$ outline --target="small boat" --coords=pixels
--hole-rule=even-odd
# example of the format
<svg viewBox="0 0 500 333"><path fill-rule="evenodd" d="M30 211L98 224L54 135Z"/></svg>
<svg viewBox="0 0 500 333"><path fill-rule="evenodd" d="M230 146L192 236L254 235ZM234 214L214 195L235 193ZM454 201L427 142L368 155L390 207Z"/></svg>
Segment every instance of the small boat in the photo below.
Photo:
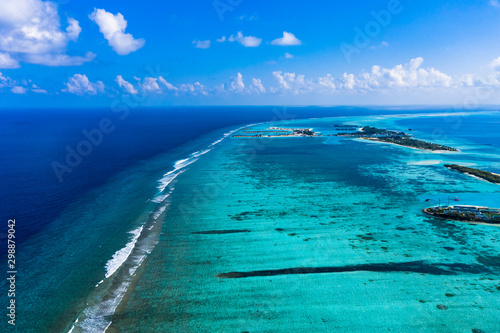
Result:
<svg viewBox="0 0 500 333"><path fill-rule="evenodd" d="M457 198L455 198L454 201L461 201Z"/></svg>
<svg viewBox="0 0 500 333"><path fill-rule="evenodd" d="M431 199L427 199L424 201L428 202L432 200Z"/></svg>

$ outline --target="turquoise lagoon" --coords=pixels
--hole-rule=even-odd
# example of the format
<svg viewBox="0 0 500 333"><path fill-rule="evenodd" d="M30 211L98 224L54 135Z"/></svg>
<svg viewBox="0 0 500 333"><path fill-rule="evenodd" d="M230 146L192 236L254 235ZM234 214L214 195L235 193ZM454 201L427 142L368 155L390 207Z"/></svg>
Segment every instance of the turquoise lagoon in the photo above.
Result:
<svg viewBox="0 0 500 333"><path fill-rule="evenodd" d="M48 261L63 258L69 266L53 273L49 266L42 284L34 282L28 289L35 301L25 310L38 318L38 331L107 332L482 332L499 332L500 228L430 218L420 212L423 208L457 198L462 203L500 207L500 187L444 168L447 163L462 164L500 173L500 112L465 113L325 118L282 121L222 129L124 171L103 186L88 193L76 205L69 207L60 219L75 225L66 231L46 229L39 237L49 239L54 232L65 233L56 249L43 242L26 244L26 252L49 253ZM390 129L409 130L418 138L456 147L459 153L428 152L398 146L336 137L333 125L338 123L376 126ZM243 129L265 129L271 126L313 128L324 136L311 138L233 138ZM43 308L36 304L36 298L51 289L58 301ZM28 272L25 280L30 281L36 274ZM75 262L82 263L80 268L68 267Z"/></svg>
<svg viewBox="0 0 500 333"><path fill-rule="evenodd" d="M175 189L169 199L157 245L141 267L136 280L112 318L110 331L175 332L499 332L500 228L433 219L422 214L420 209L457 197L462 204L483 204L500 206L500 187L445 169L443 163L463 163L495 172L500 172L500 138L497 130L500 119L499 113L463 114L457 115L421 115L333 118L275 122L272 126L295 127L311 127L324 134L319 138L277 138L249 139L228 137L176 178ZM327 136L336 132L332 125L340 122L405 130L411 128L416 137L457 147L461 153L433 153L395 146ZM265 129L272 124L261 124L246 128Z"/></svg>

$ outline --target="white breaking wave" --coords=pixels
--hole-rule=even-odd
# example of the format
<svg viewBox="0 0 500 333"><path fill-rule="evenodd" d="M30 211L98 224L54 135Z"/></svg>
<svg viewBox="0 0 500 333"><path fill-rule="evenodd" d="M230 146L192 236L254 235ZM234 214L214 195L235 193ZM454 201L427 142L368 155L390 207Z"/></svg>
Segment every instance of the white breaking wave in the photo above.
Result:
<svg viewBox="0 0 500 333"><path fill-rule="evenodd" d="M169 184L178 176L186 170L182 170L178 171L178 169L166 173L159 181L158 179L159 184L157 187L160 193L164 191ZM151 201L158 203L162 201L164 200L162 200L158 201L158 196Z"/></svg>
<svg viewBox="0 0 500 333"><path fill-rule="evenodd" d="M185 158L187 159L180 160L174 163L174 170L176 170L182 167L183 163L184 163L189 160L189 158Z"/></svg>
<svg viewBox="0 0 500 333"><path fill-rule="evenodd" d="M158 211L154 213L153 217L155 220L166 210L167 206L168 205L165 205L161 207L157 210Z"/></svg>
<svg viewBox="0 0 500 333"><path fill-rule="evenodd" d="M239 128L226 133L219 139L213 142L205 149L200 150L190 154L188 158L182 159L175 162L172 170L164 174L162 178L158 180L159 184L157 187L160 193L162 193L172 181L184 171L183 169L197 161L199 157L206 154L211 151L214 147L232 134L244 127ZM152 200L157 203L158 203L164 200L167 195L161 195L157 196Z"/></svg>
<svg viewBox="0 0 500 333"><path fill-rule="evenodd" d="M212 147L216 145L221 142L226 138L240 129L240 128L237 129L224 134L223 137L217 140L210 145L210 147ZM247 127L246 125L245 127Z"/></svg>
<svg viewBox="0 0 500 333"><path fill-rule="evenodd" d="M79 332L105 332L112 323L111 318L117 307L123 298L132 280L133 275L141 264L152 251L154 247L143 248L144 245L135 246L143 232L144 225L151 224L147 229L148 231L152 229L157 220L165 211L168 206L168 202L162 206L158 207L152 212L149 222L129 232L132 236L128 243L122 249L118 250L106 264L105 267L106 271L105 278L95 286L98 287L106 279L111 276L127 262L133 265L128 270L129 275L116 289L110 290L107 300L86 308L83 312L82 320L79 321L80 317L76 319L68 333ZM229 136L242 128L249 126L247 125L226 133L219 139L210 144L207 148L195 152L189 155L189 157L175 162L172 170L164 174L162 178L158 180L159 185L157 187L160 193L150 200L161 205L173 192L173 188L169 189L168 193L163 193L176 177L185 171L185 168L199 159L199 157L209 152L218 144ZM149 233L145 237L152 237Z"/></svg>
<svg viewBox="0 0 500 333"><path fill-rule="evenodd" d="M129 256L134 248L136 243L142 232L144 226L141 226L135 230L128 232L133 235L132 239L127 243L125 247L117 251L113 256L106 264L106 271L105 278L107 278L113 274L125 261Z"/></svg>
<svg viewBox="0 0 500 333"><path fill-rule="evenodd" d="M132 239L124 247L113 254L112 258L107 262L105 266L106 270L105 278L96 284L96 287L100 285L104 280L104 279L109 278L112 274L116 272L127 259L130 255L135 246L135 245L143 230L143 226L141 226L136 229L128 232L133 235Z"/></svg>
<svg viewBox="0 0 500 333"><path fill-rule="evenodd" d="M193 158L197 158L207 153L213 149L206 149L204 150L203 150L196 152L191 155Z"/></svg>
<svg viewBox="0 0 500 333"><path fill-rule="evenodd" d="M79 319L78 317L73 324L73 325L69 331L68 332L68 333L72 333L74 329L76 324L78 323Z"/></svg>

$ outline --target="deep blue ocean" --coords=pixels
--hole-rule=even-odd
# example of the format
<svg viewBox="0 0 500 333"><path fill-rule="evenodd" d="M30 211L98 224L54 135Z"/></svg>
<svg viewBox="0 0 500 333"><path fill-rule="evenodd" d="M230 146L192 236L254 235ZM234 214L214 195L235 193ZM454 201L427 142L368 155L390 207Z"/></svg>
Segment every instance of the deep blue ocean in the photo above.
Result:
<svg viewBox="0 0 500 333"><path fill-rule="evenodd" d="M104 183L107 179L130 166L181 145L214 130L235 125L275 120L346 115L386 114L390 111L355 108L322 108L244 107L185 107L181 108L158 108L129 110L129 115L123 120L119 119L122 113L113 112L109 109L21 109L0 111L0 153L2 157L0 161L0 176L2 180L0 195L0 212L2 220L16 217L22 224L18 240L21 243L53 221L64 208L88 190ZM61 183L52 167L54 160L63 164L68 154L67 145L75 151L79 142L87 139L81 131L99 128L99 122L105 118L110 119L115 129L112 133L105 134L101 144L93 149L71 173L64 173Z"/></svg>
<svg viewBox="0 0 500 333"><path fill-rule="evenodd" d="M499 173L498 152L500 145L498 114L492 115L416 117L372 117L376 115L454 113L464 110L432 109L391 109L300 107L179 107L133 109L124 117L110 109L21 109L0 111L0 176L1 180L0 213L4 226L0 232L0 260L5 268L6 256L7 219L16 219L18 332L67 332L73 326L76 332L101 332L109 327L113 315L127 288L137 284L137 294L131 295L128 303L132 310L119 309L116 324L124 331L136 331L135 323L141 320L154 331L164 331L169 319L161 314L162 321L153 322L141 311L149 301L160 304L165 300L165 288L182 291L197 273L195 268L186 269L175 288L171 282L170 253L181 253L173 265L196 267L206 262L202 255L206 244L171 236L201 222L222 223L237 206L241 214L227 224L246 220L252 209L266 211L253 217L274 234L278 229L265 225L270 220L289 219L289 224L301 219L308 210L319 210L303 220L315 230L318 219L326 218L319 225L333 224L329 210L331 198L339 198L361 211L366 204L384 202L388 211L403 200L418 200L412 206L417 213L424 197L440 201L443 192L459 195L475 204L481 200L481 193L490 193L488 204L498 203L498 189L492 185L478 183L462 175L450 175L439 165L449 161L462 161ZM276 141L256 153L255 159L245 160L252 145L248 141L225 140L244 126L267 122L281 122L283 126L317 127L326 133L333 130L332 123L343 122L386 126L403 130L410 128L416 137L443 144L452 144L462 149L463 155L422 154L396 148L324 137L319 142ZM190 189L212 180L207 175L214 170L228 179L232 196L217 194L203 210L196 209L188 226L175 209L194 200ZM425 239L428 225L420 216L412 216L421 237ZM273 211L282 205L296 205L296 217ZM367 220L349 215L345 220L351 231ZM314 258L314 242L301 242L308 259ZM383 212L378 218L389 236L394 225L385 220ZM0 285L2 309L8 304L4 292L7 285L4 280ZM266 231L259 240L270 240L266 246L275 246L277 241ZM325 249L342 248L344 240L335 243L323 242ZM207 285L221 286L212 276L203 271ZM200 327L210 327L212 318L202 318ZM418 251L411 256L427 258L435 255ZM245 321L230 327L243 331ZM296 180L299 185L295 193L288 191ZM361 255L350 257L357 263L366 259ZM214 242L209 252L217 253L219 244ZM386 180L392 177L395 183L385 189ZM342 249L341 256L358 255ZM274 190L284 203L275 203ZM312 238L331 234L323 230ZM291 259L283 251L283 264ZM385 249L379 258L389 260ZM258 329L265 329L267 324L259 321ZM143 274L148 278L139 281L133 279ZM309 179L315 179L314 187L309 188ZM176 208L168 209L170 202L176 202ZM283 243L294 251L297 245ZM307 160L305 172L300 159ZM274 248L261 248L268 254ZM228 322L220 321L222 331ZM228 313L235 307L228 302ZM438 226L436 231L441 232L446 227ZM242 297L233 294L236 303ZM229 244L228 253L236 248ZM328 151L328 159L320 156ZM151 290L142 286L151 283ZM410 306L407 314L415 313ZM147 259L157 244L157 250ZM398 250L407 251L403 244ZM345 232L342 227L334 232ZM5 320L0 323L3 331Z"/></svg>

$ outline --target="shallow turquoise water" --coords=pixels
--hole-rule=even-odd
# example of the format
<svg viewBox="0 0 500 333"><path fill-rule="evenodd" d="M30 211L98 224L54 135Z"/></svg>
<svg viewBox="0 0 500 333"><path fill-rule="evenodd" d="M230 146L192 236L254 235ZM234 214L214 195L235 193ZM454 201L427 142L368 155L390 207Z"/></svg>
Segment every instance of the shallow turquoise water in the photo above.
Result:
<svg viewBox="0 0 500 333"><path fill-rule="evenodd" d="M413 128L416 137L460 148L461 153L431 153L395 146L326 136L319 138L242 139L228 137L175 178L175 188L167 199L168 203L158 235L158 242L141 267L134 272L129 291L114 316L109 331L137 332L300 332L311 331L394 332L498 332L500 253L500 228L433 219L421 214L422 208L457 197L461 204L485 204L500 207L500 187L446 169L441 165L451 162L463 162L499 173L500 142L497 135L488 133L481 124L499 121L498 114L465 116L459 128L455 117L375 117L307 120L273 123L278 126L311 127L325 135L336 133L331 125L341 122L401 129ZM228 272L239 272L240 278L223 278ZM268 128L268 124L253 127Z"/></svg>
<svg viewBox="0 0 500 333"><path fill-rule="evenodd" d="M94 319L87 323L84 330L90 332L102 332L109 323L110 316L128 286L136 268L154 246L161 227L162 211L168 203L155 200L158 194L158 180L163 178L165 173L175 162L185 158L192 152L205 148L214 142L214 137L219 138L229 129L220 129L152 159L139 163L135 166L117 174L107 183L84 194L74 203L69 206L58 218L32 238L24 242L16 257L20 265L17 284L19 293L17 310L18 326L22 332L67 332L78 317L80 325L86 316ZM136 242L131 242L137 234L141 233ZM130 252L125 244L132 246L134 251ZM106 275L116 271L111 277Z"/></svg>

